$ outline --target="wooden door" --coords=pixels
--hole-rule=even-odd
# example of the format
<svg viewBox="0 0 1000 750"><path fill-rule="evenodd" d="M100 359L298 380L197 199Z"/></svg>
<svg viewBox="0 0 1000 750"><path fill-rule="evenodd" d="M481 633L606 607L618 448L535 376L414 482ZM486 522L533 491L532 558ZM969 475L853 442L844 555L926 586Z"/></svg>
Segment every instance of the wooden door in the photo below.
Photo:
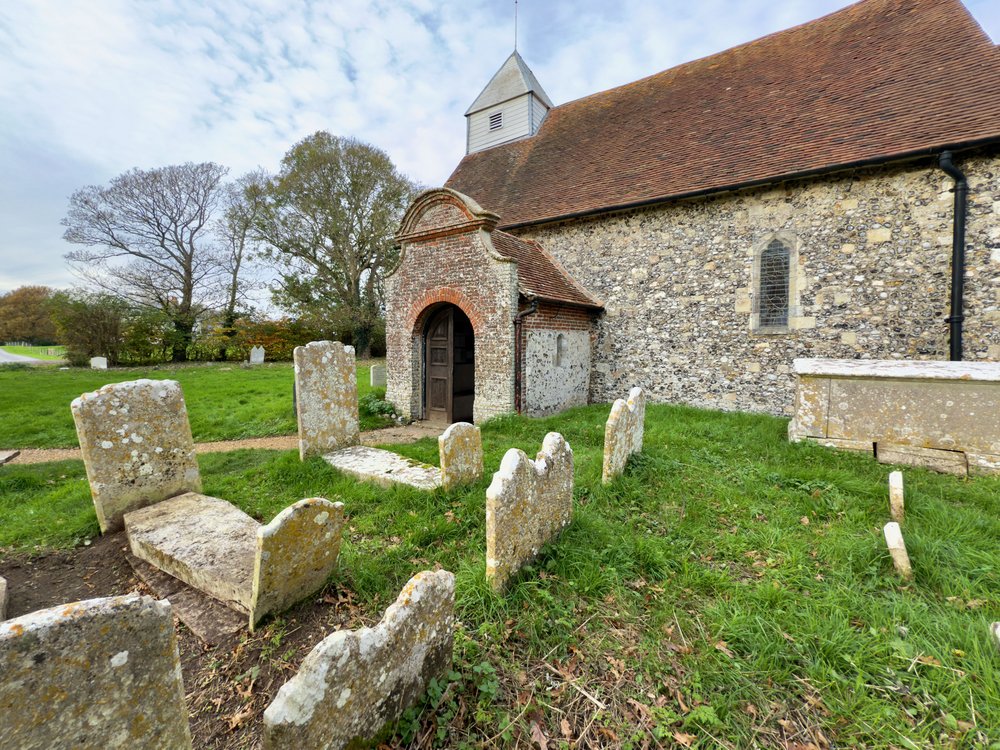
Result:
<svg viewBox="0 0 1000 750"><path fill-rule="evenodd" d="M425 350L426 396L426 419L450 424L452 420L453 404L453 351L454 323L453 308L450 307L433 317L428 327Z"/></svg>

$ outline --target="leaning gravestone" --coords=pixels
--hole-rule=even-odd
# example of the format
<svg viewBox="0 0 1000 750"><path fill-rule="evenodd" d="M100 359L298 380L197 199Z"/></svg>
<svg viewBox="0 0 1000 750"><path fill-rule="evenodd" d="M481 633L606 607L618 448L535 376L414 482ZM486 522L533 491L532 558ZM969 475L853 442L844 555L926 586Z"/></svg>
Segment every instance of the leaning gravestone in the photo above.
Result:
<svg viewBox="0 0 1000 750"><path fill-rule="evenodd" d="M122 529L124 513L188 492L201 492L201 481L182 391L177 381L140 379L106 386L97 391L84 394L72 402L71 406L98 519L102 532Z"/></svg>
<svg viewBox="0 0 1000 750"><path fill-rule="evenodd" d="M603 464L602 480L605 485L624 472L629 456L641 452L643 444L645 405L646 397L642 388L635 387L630 390L627 400L619 399L614 402L606 425Z"/></svg>
<svg viewBox="0 0 1000 750"><path fill-rule="evenodd" d="M35 612L0 624L0 747L22 750L50 750L54 748L192 748L170 603L134 595L78 602Z"/></svg>
<svg viewBox="0 0 1000 750"><path fill-rule="evenodd" d="M355 356L354 348L337 342L321 341L294 348L293 352L300 456L303 460L311 455L322 455L346 447L358 444L360 438Z"/></svg>
<svg viewBox="0 0 1000 750"><path fill-rule="evenodd" d="M249 358L249 363L252 365L263 364L265 357L265 351L263 347L255 346L250 349Z"/></svg>
<svg viewBox="0 0 1000 750"><path fill-rule="evenodd" d="M107 358L103 357L94 357L90 359L90 365L91 369L95 369L106 370L108 366Z"/></svg>
<svg viewBox="0 0 1000 750"><path fill-rule="evenodd" d="M482 477L484 469L483 453L480 429L469 423L459 422L451 425L438 437L439 447L441 484L446 491L463 484L474 483Z"/></svg>
<svg viewBox="0 0 1000 750"><path fill-rule="evenodd" d="M373 738L388 723L397 720L404 710L419 700L431 679L446 672L452 664L454 588L454 575L448 571L420 572L409 581L376 627L353 631L339 630L320 642L304 660L298 673L282 687L264 714L264 749L269 750L292 748L303 750L344 748Z"/></svg>
<svg viewBox="0 0 1000 750"><path fill-rule="evenodd" d="M6 620L7 602L8 597L7 590L7 583L6 578L0 577L0 621Z"/></svg>
<svg viewBox="0 0 1000 750"><path fill-rule="evenodd" d="M913 575L911 564L900 528L899 523L895 522L888 522L884 528L884 537L893 561L894 566L898 574L905 579L911 579Z"/></svg>
<svg viewBox="0 0 1000 750"><path fill-rule="evenodd" d="M521 449L511 449L507 452L487 491L486 513L487 517L487 576L496 590L502 589L516 572L536 556L543 545L553 540L571 520L573 485L573 452L563 436L557 433L548 433L544 439L542 449L533 462Z"/></svg>
<svg viewBox="0 0 1000 750"><path fill-rule="evenodd" d="M385 365L372 365L370 368L370 383L371 387L386 387L386 369Z"/></svg>

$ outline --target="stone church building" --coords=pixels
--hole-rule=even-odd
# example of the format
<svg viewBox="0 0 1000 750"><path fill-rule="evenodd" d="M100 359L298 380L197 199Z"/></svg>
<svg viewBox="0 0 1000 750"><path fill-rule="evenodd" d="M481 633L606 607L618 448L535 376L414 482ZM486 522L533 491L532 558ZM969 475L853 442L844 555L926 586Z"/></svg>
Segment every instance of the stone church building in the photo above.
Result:
<svg viewBox="0 0 1000 750"><path fill-rule="evenodd" d="M612 401L641 384L653 401L789 414L794 395L791 361L799 357L945 360L958 342L965 359L1000 361L1000 51L958 0L863 0L831 15L582 99L555 107L517 51L506 61L467 112L467 152L444 187L423 192L409 207L398 235L402 259L387 279L388 399L413 418L478 421L503 413L549 414L577 404Z"/></svg>

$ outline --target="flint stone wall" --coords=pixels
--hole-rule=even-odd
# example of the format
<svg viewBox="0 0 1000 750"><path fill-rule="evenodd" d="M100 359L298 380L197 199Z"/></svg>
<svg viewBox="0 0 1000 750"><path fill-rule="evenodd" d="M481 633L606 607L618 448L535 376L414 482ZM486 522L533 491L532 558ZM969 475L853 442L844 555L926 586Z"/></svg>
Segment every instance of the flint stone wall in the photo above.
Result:
<svg viewBox="0 0 1000 750"><path fill-rule="evenodd" d="M358 444L360 435L359 424L359 411L354 348L337 342L319 341L295 348L293 353L296 391L296 401L300 454L301 458L329 453L338 449Z"/></svg>
<svg viewBox="0 0 1000 750"><path fill-rule="evenodd" d="M442 570L420 572L409 581L375 628L355 631L337 631L318 644L304 660L298 673L280 689L274 701L264 712L264 747L269 750L296 748L304 750L345 748L353 742L371 739L388 723L395 720L422 696L430 679L447 671L452 664L454 586L454 574Z"/></svg>
<svg viewBox="0 0 1000 750"><path fill-rule="evenodd" d="M0 624L0 746L22 750L50 750L62 747L112 748L161 748L171 750L191 747L180 663L169 602L133 595L77 602L39 611Z"/></svg>
<svg viewBox="0 0 1000 750"><path fill-rule="evenodd" d="M520 569L536 557L543 546L557 537L563 528L570 523L572 515L573 473L573 451L563 436L557 433L548 433L534 462L520 449L511 449L506 453L486 493L487 576L495 589L502 590Z"/></svg>
<svg viewBox="0 0 1000 750"><path fill-rule="evenodd" d="M71 406L101 532L115 531L123 528L123 513L187 492L201 492L201 480L181 386L175 381L143 379L108 385L97 391L84 394L72 402Z"/></svg>
<svg viewBox="0 0 1000 750"><path fill-rule="evenodd" d="M912 164L876 167L550 225L510 230L541 243L579 282L603 301L607 312L597 324L590 389L590 402L609 402L633 384L642 384L652 402L676 402L712 408L791 414L795 389L791 362L797 357L946 360L948 356L947 324L952 233L953 183L930 158ZM957 159L969 182L965 307L965 347L968 360L1000 360L1000 155L994 150ZM772 235L794 235L799 257L793 272L799 298L789 333L767 334L752 330L754 256Z"/></svg>
<svg viewBox="0 0 1000 750"><path fill-rule="evenodd" d="M463 484L474 483L482 477L484 470L483 452L480 429L468 423L458 422L449 426L438 438L441 476L441 485L447 490Z"/></svg>
<svg viewBox="0 0 1000 750"><path fill-rule="evenodd" d="M522 343L523 347L522 370L523 396L522 411L529 416L543 416L556 413L575 406L587 404L590 392L592 331L592 314L582 308L544 303L539 306L538 312L522 319Z"/></svg>
<svg viewBox="0 0 1000 750"><path fill-rule="evenodd" d="M960 474L969 473L1000 473L1000 363L972 362L918 362L800 359L793 362L797 378L796 413L788 428L790 440L813 439L825 444L866 447L878 444L880 461L888 451L897 462L926 465Z"/></svg>
<svg viewBox="0 0 1000 750"><path fill-rule="evenodd" d="M646 397L642 388L635 387L630 390L627 400L619 399L614 402L608 419L606 423L603 462L602 481L606 484L623 473L629 457L642 451Z"/></svg>

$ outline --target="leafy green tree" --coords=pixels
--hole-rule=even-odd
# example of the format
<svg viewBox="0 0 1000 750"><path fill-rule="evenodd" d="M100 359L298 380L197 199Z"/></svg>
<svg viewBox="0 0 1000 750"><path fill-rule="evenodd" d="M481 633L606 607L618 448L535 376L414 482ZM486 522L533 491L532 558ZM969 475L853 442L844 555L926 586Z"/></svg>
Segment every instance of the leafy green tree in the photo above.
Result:
<svg viewBox="0 0 1000 750"><path fill-rule="evenodd" d="M51 317L49 303L54 291L50 288L43 286L23 286L0 296L0 341L23 341L30 344L42 345L54 343L56 339L56 329Z"/></svg>
<svg viewBox="0 0 1000 750"><path fill-rule="evenodd" d="M65 345L67 359L72 365L85 366L91 357L105 356L111 366L119 363L125 346L126 321L129 314L129 305L123 300L110 294L77 292L71 293L61 292L53 295L51 302L52 317L56 325L59 340Z"/></svg>
<svg viewBox="0 0 1000 750"><path fill-rule="evenodd" d="M359 356L367 356L384 310L383 280L386 270L392 267L399 255L392 238L402 215L416 191L416 186L396 169L386 152L355 139L339 137L320 131L295 144L284 156L279 173L262 185L264 202L254 222L254 237L263 244L263 255L277 264L281 282L274 292L275 303L322 329L348 327Z"/></svg>

